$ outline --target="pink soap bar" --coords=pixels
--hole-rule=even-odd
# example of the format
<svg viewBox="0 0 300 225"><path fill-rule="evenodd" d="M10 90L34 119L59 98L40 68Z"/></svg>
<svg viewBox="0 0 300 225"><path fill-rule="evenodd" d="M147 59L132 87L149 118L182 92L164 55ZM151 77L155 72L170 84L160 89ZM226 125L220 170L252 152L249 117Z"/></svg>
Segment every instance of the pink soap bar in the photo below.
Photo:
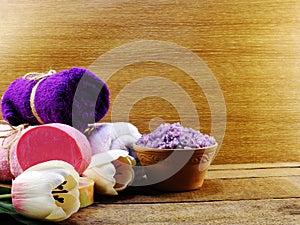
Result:
<svg viewBox="0 0 300 225"><path fill-rule="evenodd" d="M56 123L48 124L30 127L23 131L19 139L12 145L10 157L11 173L16 177L28 168L39 163L51 160L62 160L71 164L79 174L82 174L91 162L92 151L89 143L84 134L72 127L64 124Z"/></svg>

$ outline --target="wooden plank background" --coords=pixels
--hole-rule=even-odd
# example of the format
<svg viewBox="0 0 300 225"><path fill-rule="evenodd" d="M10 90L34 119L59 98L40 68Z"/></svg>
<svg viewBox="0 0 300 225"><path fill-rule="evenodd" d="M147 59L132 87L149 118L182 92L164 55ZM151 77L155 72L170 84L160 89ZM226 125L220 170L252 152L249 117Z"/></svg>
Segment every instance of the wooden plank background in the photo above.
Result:
<svg viewBox="0 0 300 225"><path fill-rule="evenodd" d="M50 69L61 70L75 66L89 68L98 57L110 50L127 43L140 40L154 40L175 43L197 54L209 67L215 76L222 90L226 104L227 116L227 124L224 140L214 164L300 161L300 81L299 77L300 69L299 63L300 53L300 3L296 0L240 0L174 1L170 0L148 1L130 0L118 1L100 0L76 1L30 0L25 2L0 0L0 94L2 94L11 81L31 71L45 72ZM139 62L125 67L115 73L107 82L111 90L111 98L112 106L124 87L139 78L143 79L147 76L155 76L165 78L182 87L190 97L199 115L200 128L205 134L211 131L211 112L207 99L199 86L182 70L166 64L155 62ZM135 103L126 118L137 126L143 134L160 122L174 122L181 119L175 106L159 96L150 96ZM112 115L110 111L103 121L111 121ZM126 105L126 97L120 101ZM136 92L137 97L142 93ZM183 100L177 99L178 104Z"/></svg>

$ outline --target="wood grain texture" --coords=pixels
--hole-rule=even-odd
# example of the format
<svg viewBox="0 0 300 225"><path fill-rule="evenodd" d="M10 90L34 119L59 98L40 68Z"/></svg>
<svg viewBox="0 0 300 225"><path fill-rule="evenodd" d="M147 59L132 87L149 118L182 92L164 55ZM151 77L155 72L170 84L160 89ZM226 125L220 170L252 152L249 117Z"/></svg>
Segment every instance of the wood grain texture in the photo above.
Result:
<svg viewBox="0 0 300 225"><path fill-rule="evenodd" d="M199 190L184 192L167 192L156 190L150 186L146 187L131 187L123 192L121 192L119 196L96 196L96 202L101 203L129 204L136 203L167 203L190 202L223 201L231 200L234 201L243 200L293 198L300 198L300 179L299 168L283 168L274 168L264 169L254 168L246 170L229 169L214 171L208 171L203 185Z"/></svg>
<svg viewBox="0 0 300 225"><path fill-rule="evenodd" d="M211 179L205 180L203 185L199 190L187 192L181 192L177 193L159 191L152 188L147 188L143 187L139 188L131 188L122 193L118 196L114 197L96 196L96 203L119 204L145 203L150 204L165 203L194 202L221 201L233 200L232 201L246 200L267 199L300 198L300 188L296 182L299 182L299 175L295 181L286 177L243 178Z"/></svg>
<svg viewBox="0 0 300 225"><path fill-rule="evenodd" d="M241 170L260 169L281 168L299 168L300 166L299 162L281 162L277 163L260 163L254 164L256 163L238 164L224 164L214 165L210 165L209 170L210 171L216 171L223 170L221 171L232 170Z"/></svg>
<svg viewBox="0 0 300 225"><path fill-rule="evenodd" d="M130 224L157 225L182 224L187 225L194 225L239 224L237 225L247 224L251 225L258 224L266 224L279 225L283 224L290 225L294 225L299 224L299 214L300 210L299 199L279 199L275 200L263 200L253 201L249 200L239 201L209 202L201 203L189 203L191 204L181 203L176 205L168 203L164 204L131 204L127 205L111 204L99 204L86 209L82 209L82 214L75 214L69 219L59 224L66 225L83 225L98 224L109 225L113 224L120 225ZM88 219L84 220L82 215L93 215Z"/></svg>
<svg viewBox="0 0 300 225"><path fill-rule="evenodd" d="M254 169L250 171L249 169L243 170L231 170L219 171L221 170L215 171L211 171L211 173L206 178L206 179L223 178L221 179L231 178L234 176L237 178L246 177L250 178L255 177L260 177L273 176L282 177L292 175L296 176L300 176L300 168L286 168L283 170L280 168L273 168L271 169Z"/></svg>
<svg viewBox="0 0 300 225"><path fill-rule="evenodd" d="M119 1L97 0L79 1L42 1L32 0L24 2L2 0L0 10L0 95L10 82L30 71L46 71L50 69L62 70L75 66L89 68L97 58L110 50L127 43L140 40L152 40L172 42L192 51L208 65L220 85L226 103L227 113L227 125L224 141L214 164L300 161L300 81L299 77L300 39L300 2L295 0L268 0L262 1L244 0L173 1L169 0L149 1L129 0ZM187 94L194 105L199 116L200 127L192 127L209 134L211 130L211 111L204 92L190 76L181 70L170 65L157 62L138 62L127 66L114 73L107 82L111 90L112 106L117 103L128 107L128 100L120 94L123 89L137 79L143 79L147 76L155 76L168 79L174 84L179 85ZM172 104L157 94L141 99L132 106L129 113L124 108L126 118L137 126L142 133L147 132L160 122L173 122L190 118L181 118L177 109L186 99L176 98L176 93L173 93L176 105ZM112 121L112 115L110 111L103 121ZM111 62L100 66L104 68L109 67ZM142 94L140 90L136 92L137 98ZM128 52L128 57L136 58ZM121 101L115 102L117 98Z"/></svg>

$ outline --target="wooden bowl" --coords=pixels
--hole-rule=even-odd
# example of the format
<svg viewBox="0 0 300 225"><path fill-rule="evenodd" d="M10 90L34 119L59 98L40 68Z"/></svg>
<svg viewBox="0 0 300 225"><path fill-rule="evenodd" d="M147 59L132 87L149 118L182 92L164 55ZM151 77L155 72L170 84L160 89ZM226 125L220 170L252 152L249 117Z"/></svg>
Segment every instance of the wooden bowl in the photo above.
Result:
<svg viewBox="0 0 300 225"><path fill-rule="evenodd" d="M133 147L147 176L148 183L153 185L154 188L167 191L188 191L198 189L202 186L207 170L215 155L218 146L217 142L215 145L206 148L186 149L162 149L148 148L135 145Z"/></svg>

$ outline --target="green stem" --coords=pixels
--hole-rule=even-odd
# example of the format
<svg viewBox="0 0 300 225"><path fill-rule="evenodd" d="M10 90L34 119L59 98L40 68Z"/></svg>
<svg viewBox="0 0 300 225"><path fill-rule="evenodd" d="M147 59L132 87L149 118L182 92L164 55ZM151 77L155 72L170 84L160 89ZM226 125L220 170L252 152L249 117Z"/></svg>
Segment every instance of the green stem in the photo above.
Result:
<svg viewBox="0 0 300 225"><path fill-rule="evenodd" d="M12 195L10 194L2 194L1 196L0 194L0 199L7 199L12 197Z"/></svg>

